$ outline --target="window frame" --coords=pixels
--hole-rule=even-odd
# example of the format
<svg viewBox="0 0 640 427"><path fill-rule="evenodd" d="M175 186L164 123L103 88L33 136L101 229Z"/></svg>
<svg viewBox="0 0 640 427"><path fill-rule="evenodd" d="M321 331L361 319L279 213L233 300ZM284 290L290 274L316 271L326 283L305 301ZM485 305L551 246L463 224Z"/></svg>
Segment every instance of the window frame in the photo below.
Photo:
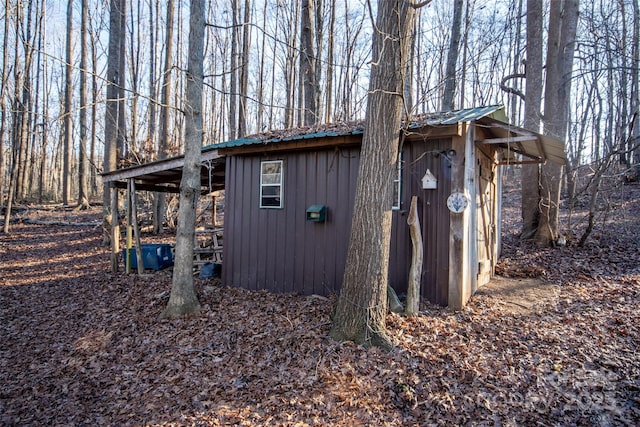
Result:
<svg viewBox="0 0 640 427"><path fill-rule="evenodd" d="M284 206L284 164L283 160L263 160L260 162L259 195L259 209L282 209ZM263 182L266 174L263 167L267 164L279 164L279 182L275 183L267 183ZM264 194L264 188L279 188L279 205L271 205L263 203L265 198L270 199L277 200L278 196Z"/></svg>
<svg viewBox="0 0 640 427"><path fill-rule="evenodd" d="M398 154L398 158L396 164L396 170L397 172L392 182L393 188L392 199L393 197L391 209L394 211L398 211L401 210L402 204L402 162L403 154L401 150Z"/></svg>

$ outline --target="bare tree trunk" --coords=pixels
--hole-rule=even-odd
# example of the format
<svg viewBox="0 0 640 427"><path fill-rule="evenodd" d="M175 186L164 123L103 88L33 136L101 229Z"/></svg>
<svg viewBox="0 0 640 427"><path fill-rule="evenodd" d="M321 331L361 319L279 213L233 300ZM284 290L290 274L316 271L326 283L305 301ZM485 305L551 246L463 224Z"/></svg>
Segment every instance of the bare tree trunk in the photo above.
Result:
<svg viewBox="0 0 640 427"><path fill-rule="evenodd" d="M105 152L103 162L103 172L116 171L119 158L118 154L119 124L119 114L118 110L120 106L119 99L123 76L120 74L122 57L121 52L121 38L125 36L121 31L121 22L124 18L124 0L110 0L108 57L107 62L107 76L105 122ZM111 265L112 271L117 271L117 253L119 249L118 204L118 190L105 185L103 195L103 212L104 244L111 244L112 251L111 258Z"/></svg>
<svg viewBox="0 0 640 427"><path fill-rule="evenodd" d="M97 56L96 35L92 30L90 39L91 45L91 61L92 65L91 80L92 89L91 90L91 129L90 152L90 183L91 195L95 197L98 193L98 187L97 170L98 172L96 153L97 129L97 111L98 89L98 85L97 64L98 60Z"/></svg>
<svg viewBox="0 0 640 427"><path fill-rule="evenodd" d="M21 7L16 7L15 22L14 53L14 85L13 104L11 109L12 115L11 143L12 149L11 165L7 198L7 204L5 210L5 220L3 229L4 233L8 233L10 229L10 220L14 199L21 194L19 186L23 172L23 168L24 148L27 142L27 109L30 97L30 90L28 82L30 59L30 49L25 45L24 60L24 66L20 67L20 56L19 41L28 42L28 40L22 40L22 30L24 15Z"/></svg>
<svg viewBox="0 0 640 427"><path fill-rule="evenodd" d="M203 58L204 32L205 27L204 16L204 0L191 0L190 17L189 50L189 61L187 73L187 99L185 111L185 157L183 173L180 187L180 201L178 227L176 238L176 261L174 269L171 295L167 306L160 316L163 318L172 318L199 311L200 307L193 285L193 250L195 231L196 210L200 186L201 151L203 135L202 116Z"/></svg>
<svg viewBox="0 0 640 427"><path fill-rule="evenodd" d="M299 58L300 66L300 75L301 85L300 94L302 98L299 108L303 109L302 120L299 124L303 126L307 126L315 124L317 120L317 107L315 94L317 85L316 78L316 63L314 51L315 39L315 30L314 25L316 20L314 15L315 9L314 0L303 0L301 10L300 39L300 54Z"/></svg>
<svg viewBox="0 0 640 427"><path fill-rule="evenodd" d="M386 330L388 264L391 228L392 182L398 155L398 131L400 127L403 103L403 90L415 10L412 2L403 0L389 1L378 3L378 12L373 39L372 61L367 108L352 223L343 282L333 321L331 336L338 341L349 340L366 345L372 345L391 348L392 341Z"/></svg>
<svg viewBox="0 0 640 427"><path fill-rule="evenodd" d="M326 85L325 118L326 123L332 122L333 118L333 104L334 100L333 96L334 70L334 42L335 44L334 35L335 29L336 7L336 0L331 0L328 39L327 56Z"/></svg>
<svg viewBox="0 0 640 427"><path fill-rule="evenodd" d="M149 116L147 141L148 147L146 147L150 154L156 138L156 114L157 110L156 106L157 102L156 75L156 36L154 14L154 6L157 6L157 1L155 5L150 0L149 5L149 67L148 86L150 100L149 105Z"/></svg>
<svg viewBox="0 0 640 427"><path fill-rule="evenodd" d="M144 160L142 154L143 150L138 145L139 122L138 117L139 115L138 110L140 95L139 91L140 77L140 62L141 54L140 50L142 45L141 34L141 21L140 17L142 12L141 6L143 2L137 1L136 3L136 10L133 9L134 2L130 2L130 15L129 48L130 66L129 64L130 75L129 79L131 87L130 126L129 146L130 160L133 162L141 162Z"/></svg>
<svg viewBox="0 0 640 427"><path fill-rule="evenodd" d="M266 32L262 32L260 55L260 68L258 80L258 87L257 100L258 104L257 115L257 132L263 132L264 114L264 94L265 68L266 46ZM262 10L263 16L262 26L266 29L267 17L267 2L265 2Z"/></svg>
<svg viewBox="0 0 640 427"><path fill-rule="evenodd" d="M545 91L544 121L546 133L560 139L564 139L566 135L571 85L571 79L579 8L578 0L564 0L550 3L550 12L549 33L547 53L547 67ZM558 220L562 166L552 162L548 162L541 166L541 186L540 219L535 238L537 245L547 246L555 242L559 237Z"/></svg>
<svg viewBox="0 0 640 427"><path fill-rule="evenodd" d="M536 132L540 132L540 107L542 95L542 71L543 67L542 58L542 40L543 14L542 3L538 0L527 0L526 27L526 40L525 98L524 127ZM538 224L540 211L539 206L540 195L539 184L539 164L523 164L522 168L521 209L523 222L521 238L528 239L534 237Z"/></svg>
<svg viewBox="0 0 640 427"><path fill-rule="evenodd" d="M284 29L286 33L287 43L285 65L285 83L287 96L286 100L285 115L285 129L294 126L295 111L296 85L297 67L295 66L298 49L296 49L298 32L294 29L299 21L300 7L300 2L295 2L293 6L294 8L289 16L283 19L287 19Z"/></svg>
<svg viewBox="0 0 640 427"><path fill-rule="evenodd" d="M71 170L73 142L72 117L71 109L73 89L72 88L72 76L73 68L71 63L73 59L72 37L73 33L73 0L68 0L67 7L66 49L65 80L63 123L64 128L63 133L64 142L63 145L64 154L63 159L63 181L62 200L64 205L69 205L71 200Z"/></svg>
<svg viewBox="0 0 640 427"><path fill-rule="evenodd" d="M47 156L46 151L48 144L49 122L49 97L51 84L48 78L49 74L48 69L48 59L47 55L43 55L43 73L42 71L43 88L42 92L43 102L41 124L41 130L40 155L38 169L37 197L38 203L42 203L46 184L45 177ZM43 18L42 29L42 45L46 47L46 24L47 20L45 18L46 2L42 1L42 14Z"/></svg>
<svg viewBox="0 0 640 427"><path fill-rule="evenodd" d="M464 0L454 0L454 11L450 42L447 58L445 73L445 82L441 110L454 110L454 99L456 84L456 73L461 34Z"/></svg>
<svg viewBox="0 0 640 427"><path fill-rule="evenodd" d="M238 98L239 102L238 129L238 137L246 136L247 132L247 113L248 87L249 65L250 41L251 37L250 32L250 27L251 11L250 0L245 0L244 13L244 22L242 40L242 46L240 72L239 81L240 85L240 89Z"/></svg>
<svg viewBox="0 0 640 427"><path fill-rule="evenodd" d="M173 44L174 0L168 0L167 4L166 21L166 31L165 54L163 72L163 80L161 97L160 118L160 130L158 148L158 159L164 159L169 156L170 118L169 103L171 99L171 92L173 83L172 78ZM162 232L165 210L165 193L156 193L154 211L154 233L158 233Z"/></svg>
<svg viewBox="0 0 640 427"><path fill-rule="evenodd" d="M4 107L5 97L5 93L7 85L7 71L8 51L7 46L9 22L8 16L5 16L4 22L3 39L6 43L2 43L2 74L0 84L0 141L4 141L4 137L6 129L7 117L6 110ZM0 211L4 202L4 193L5 183L4 179L5 173L4 168L5 160L3 147L0 147ZM5 14L8 15L9 7L9 0L5 0L4 4L5 10ZM4 217L7 222L9 217Z"/></svg>
<svg viewBox="0 0 640 427"><path fill-rule="evenodd" d="M239 40L239 4L238 0L232 0L232 34L231 47L230 80L229 122L229 139L232 140L238 137L237 109L238 105L238 74L239 60L238 56Z"/></svg>
<svg viewBox="0 0 640 427"><path fill-rule="evenodd" d="M21 85L22 97L20 102L21 120L20 139L18 157L18 171L15 193L19 199L24 199L27 195L27 188L29 145L29 130L32 129L31 123L32 115L32 92L31 67L35 44L32 38L32 18L33 2L27 2L27 20L21 31L20 37L23 47L24 67L23 65ZM21 9L21 3L16 6Z"/></svg>
<svg viewBox="0 0 640 427"><path fill-rule="evenodd" d="M628 150L631 150L631 161L635 165L637 177L640 177L640 85L639 78L640 60L640 7L639 0L633 0L633 31L632 52L633 70L635 70L632 75L632 89L631 93L632 101L632 114L636 115L633 123L632 136Z"/></svg>
<svg viewBox="0 0 640 427"><path fill-rule="evenodd" d="M86 82L87 56L87 29L88 11L87 0L81 0L81 35L80 79L80 109L79 113L80 131L79 159L78 168L78 206L81 208L89 208L89 195L87 173L87 116L86 112L87 106Z"/></svg>

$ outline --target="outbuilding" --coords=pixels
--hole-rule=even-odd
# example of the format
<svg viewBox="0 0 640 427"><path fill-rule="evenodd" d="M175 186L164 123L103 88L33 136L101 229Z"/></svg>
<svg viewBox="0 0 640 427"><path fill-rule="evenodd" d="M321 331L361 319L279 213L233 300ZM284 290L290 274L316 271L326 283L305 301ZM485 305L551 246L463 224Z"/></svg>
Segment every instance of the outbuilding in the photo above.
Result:
<svg viewBox="0 0 640 427"><path fill-rule="evenodd" d="M339 292L345 266L363 133L361 124L327 125L310 129L293 129L234 140L203 148L203 182L214 163L224 175L225 205L222 280L225 285L279 292L326 295ZM508 124L502 106L496 105L412 117L399 132L400 154L393 182L394 196L391 207L393 220L389 266L389 284L400 294L406 292L412 248L407 218L411 197L417 196L424 251L421 295L424 300L456 309L463 307L473 293L492 278L500 250L501 220L501 165L552 161L564 165L564 145L560 141ZM131 170L127 179L138 179L141 185L145 184L144 177ZM107 181L123 181L114 173L105 175Z"/></svg>
<svg viewBox="0 0 640 427"><path fill-rule="evenodd" d="M362 137L362 127L338 125L320 129L265 135L259 138L245 138L216 145L218 152L226 158L223 282L228 285L282 292L325 295L339 292L344 270L352 216ZM500 165L521 162L565 161L562 142L508 125L502 106L489 106L414 117L399 134L400 153L394 185L392 238L389 265L389 284L399 293L405 292L411 259L411 243L407 221L407 211L412 197L417 195L424 250L424 259L421 292L423 298L433 303L458 308L462 307L478 287L488 282L493 274L500 250L501 194Z"/></svg>

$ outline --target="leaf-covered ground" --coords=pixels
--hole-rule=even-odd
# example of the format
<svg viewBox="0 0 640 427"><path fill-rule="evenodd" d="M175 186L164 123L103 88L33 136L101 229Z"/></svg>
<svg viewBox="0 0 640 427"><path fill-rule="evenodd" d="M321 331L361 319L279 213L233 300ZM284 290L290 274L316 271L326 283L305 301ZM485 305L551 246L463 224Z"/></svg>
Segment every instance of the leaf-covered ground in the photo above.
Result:
<svg viewBox="0 0 640 427"><path fill-rule="evenodd" d="M541 250L517 240L517 191L505 193L504 256L498 271L514 278L515 289L521 277L539 276L554 298L521 297L526 310L510 310L503 293L481 290L460 313L428 305L417 319L390 315L387 324L399 343L391 353L327 339L333 299L275 294L222 287L213 281L196 281L203 310L195 317L173 321L158 321L170 288L170 271L141 276L109 273L108 253L100 244L100 228L89 226L15 224L13 234L0 236L0 425L330 425L334 426L461 425L638 425L640 421L640 218L640 188L636 185L621 186L606 217L585 248L576 248L571 238L567 247ZM31 212L42 220L89 223L99 217L97 210L79 214L59 210Z"/></svg>

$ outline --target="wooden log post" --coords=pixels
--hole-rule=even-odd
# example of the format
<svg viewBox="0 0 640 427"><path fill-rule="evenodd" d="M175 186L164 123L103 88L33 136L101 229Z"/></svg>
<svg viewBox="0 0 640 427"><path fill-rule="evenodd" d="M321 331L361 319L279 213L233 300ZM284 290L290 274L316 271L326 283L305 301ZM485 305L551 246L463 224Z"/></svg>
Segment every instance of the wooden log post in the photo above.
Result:
<svg viewBox="0 0 640 427"><path fill-rule="evenodd" d="M217 219L217 201L216 192L212 193L212 225L214 228L218 226Z"/></svg>
<svg viewBox="0 0 640 427"><path fill-rule="evenodd" d="M127 199L126 218L127 222L126 227L126 240L125 273L130 275L131 271L132 261L131 259L132 239L132 229L131 224L132 220L131 195L132 191L131 189L132 183L132 179L129 178L127 188Z"/></svg>
<svg viewBox="0 0 640 427"><path fill-rule="evenodd" d="M118 190L115 186L111 186L110 191L111 217L111 269L113 273L118 273L118 256L120 245L120 233L118 209Z"/></svg>
<svg viewBox="0 0 640 427"><path fill-rule="evenodd" d="M407 300L405 312L407 316L411 316L415 315L419 312L420 292L420 286L422 274L423 262L423 244L420 224L417 207L417 196L413 196L411 200L409 215L406 223L409 225L412 244L412 256L411 265L409 273L407 295Z"/></svg>
<svg viewBox="0 0 640 427"><path fill-rule="evenodd" d="M139 275L144 274L144 264L141 245L140 232L138 225L137 218L137 204L136 189L135 182L131 179L131 197L130 201L132 212L133 221L132 222L135 241L136 252L137 262L137 270Z"/></svg>

